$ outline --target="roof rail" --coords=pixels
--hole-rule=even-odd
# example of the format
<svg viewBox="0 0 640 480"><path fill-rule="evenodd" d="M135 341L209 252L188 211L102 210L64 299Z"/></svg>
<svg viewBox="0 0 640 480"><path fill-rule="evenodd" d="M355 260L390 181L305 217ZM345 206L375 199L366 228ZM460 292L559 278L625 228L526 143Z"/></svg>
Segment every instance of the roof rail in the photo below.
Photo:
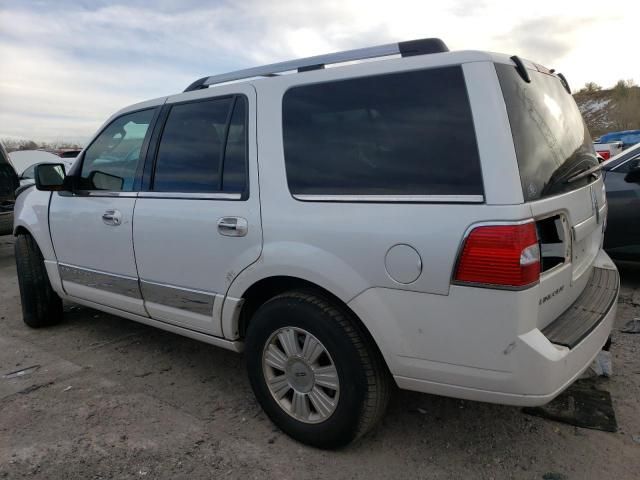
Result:
<svg viewBox="0 0 640 480"><path fill-rule="evenodd" d="M324 68L325 65L400 54L403 57L426 54L448 52L449 50L443 41L437 38L427 38L382 45L321 55L240 70L218 75L200 78L187 87L184 92L206 88L212 85L248 78L268 76L273 76L283 72L295 70L301 72Z"/></svg>

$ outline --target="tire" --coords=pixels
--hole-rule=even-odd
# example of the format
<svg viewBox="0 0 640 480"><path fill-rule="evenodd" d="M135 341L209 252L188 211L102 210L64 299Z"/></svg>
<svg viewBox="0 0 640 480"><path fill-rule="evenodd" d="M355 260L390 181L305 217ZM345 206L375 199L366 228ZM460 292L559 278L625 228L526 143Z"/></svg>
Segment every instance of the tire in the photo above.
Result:
<svg viewBox="0 0 640 480"><path fill-rule="evenodd" d="M32 236L27 234L20 234L15 241L15 255L24 322L30 327L39 328L53 325L58 323L62 320L63 310L62 301L52 288L46 271L42 254Z"/></svg>
<svg viewBox="0 0 640 480"><path fill-rule="evenodd" d="M12 233L13 227L13 213L6 213L0 212L0 236L8 235Z"/></svg>
<svg viewBox="0 0 640 480"><path fill-rule="evenodd" d="M316 294L302 291L293 291L276 296L262 305L251 319L246 336L246 350L248 374L251 385L259 403L272 421L283 431L300 442L320 448L337 448L352 442L370 431L382 417L388 402L391 385L389 373L379 352L362 328L347 310ZM324 350L312 364L310 360L319 352L308 343ZM296 350L294 355L287 355L287 350ZM283 362L280 354L284 354L287 361Z"/></svg>

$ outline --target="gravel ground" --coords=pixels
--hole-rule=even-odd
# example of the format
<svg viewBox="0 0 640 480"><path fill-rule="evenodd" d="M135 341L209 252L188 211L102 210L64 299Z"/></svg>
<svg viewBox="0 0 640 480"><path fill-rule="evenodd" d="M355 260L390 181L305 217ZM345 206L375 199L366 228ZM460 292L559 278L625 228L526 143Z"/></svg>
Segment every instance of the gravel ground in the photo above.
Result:
<svg viewBox="0 0 640 480"><path fill-rule="evenodd" d="M169 478L174 479L224 478L239 479L389 478L576 479L597 478L640 479L640 335L623 334L617 330L640 312L640 267L622 267L623 286L612 348L614 377L599 383L612 394L619 427L617 434L588 430L524 415L518 408L485 404L401 391L396 394L380 427L359 443L337 452L321 451L298 444L279 432L256 405L246 377L242 356L169 333L78 306L68 305L65 323L39 332L22 324L11 237L0 238L0 478L85 479ZM17 378L6 374L32 366L37 367Z"/></svg>

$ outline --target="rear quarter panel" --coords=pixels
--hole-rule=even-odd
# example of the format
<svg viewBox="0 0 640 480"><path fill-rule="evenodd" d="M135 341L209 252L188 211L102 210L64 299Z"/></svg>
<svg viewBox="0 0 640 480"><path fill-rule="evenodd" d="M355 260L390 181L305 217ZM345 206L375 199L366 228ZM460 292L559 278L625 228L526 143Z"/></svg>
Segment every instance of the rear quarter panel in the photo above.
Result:
<svg viewBox="0 0 640 480"><path fill-rule="evenodd" d="M298 201L293 198L287 185L282 138L282 96L291 87L307 83L440 66L445 64L434 55L381 62L372 62L327 70L294 74L254 84L258 93L258 132L260 187L264 243L261 259L243 271L231 285L228 296L238 298L255 282L269 276L286 275L302 278L322 286L346 302L369 288L377 287L429 293L444 296L449 294L452 273L465 231L474 223L493 220L520 220L530 217L531 211L523 202L514 149L509 133L505 107L501 98L494 67L491 62L476 62L463 65L482 163L482 171L485 187L485 203L476 204L414 203L344 203ZM390 248L398 244L407 244L413 247L421 256L422 272L417 281L407 284L399 283L390 277L385 266L385 257Z"/></svg>

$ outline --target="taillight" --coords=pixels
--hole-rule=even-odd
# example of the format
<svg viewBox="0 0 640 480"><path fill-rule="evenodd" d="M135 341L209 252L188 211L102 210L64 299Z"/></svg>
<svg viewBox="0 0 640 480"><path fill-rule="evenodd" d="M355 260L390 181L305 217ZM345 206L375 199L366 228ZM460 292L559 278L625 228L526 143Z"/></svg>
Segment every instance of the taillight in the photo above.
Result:
<svg viewBox="0 0 640 480"><path fill-rule="evenodd" d="M611 155L610 151L604 150L606 151L597 151L597 153L601 155L604 160L608 160L611 156Z"/></svg>
<svg viewBox="0 0 640 480"><path fill-rule="evenodd" d="M465 240L458 262L455 274L454 281L459 283L501 288L506 287L521 288L534 284L539 280L540 272L540 253L536 228L532 221L524 224L506 225L484 225L473 228Z"/></svg>

